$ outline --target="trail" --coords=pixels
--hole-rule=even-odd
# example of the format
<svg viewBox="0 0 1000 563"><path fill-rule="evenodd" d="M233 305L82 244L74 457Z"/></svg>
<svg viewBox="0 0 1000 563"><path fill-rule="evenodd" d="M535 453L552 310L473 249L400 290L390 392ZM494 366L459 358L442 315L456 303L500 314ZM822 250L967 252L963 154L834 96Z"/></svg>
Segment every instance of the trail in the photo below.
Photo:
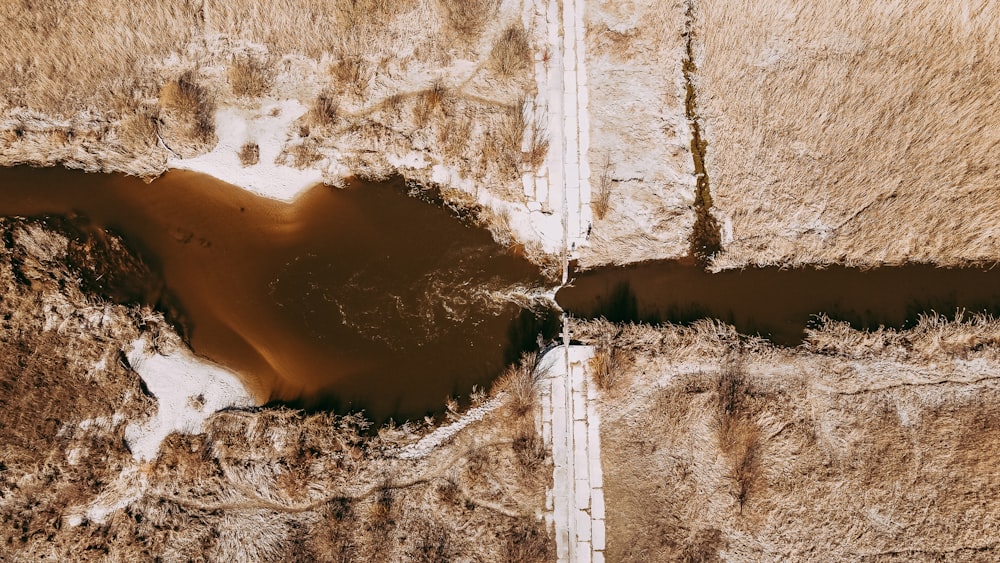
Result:
<svg viewBox="0 0 1000 563"><path fill-rule="evenodd" d="M600 455L599 420L596 410L596 390L588 386L587 366L593 351L590 347L570 346L570 336L564 315L561 346L552 350L542 359L541 410L539 424L546 447L550 448L554 465L553 488L547 493L546 510L555 531L558 561L604 561L605 537L603 483ZM526 4L526 18L538 29L544 29L548 59L536 63L539 97L535 104L544 109L549 129L550 148L546 164L547 175L535 177L536 193L544 193L550 206L559 210L562 219L563 285L568 282L569 261L575 259L578 247L586 245L591 221L590 190L588 95L586 86L584 0L538 0Z"/></svg>

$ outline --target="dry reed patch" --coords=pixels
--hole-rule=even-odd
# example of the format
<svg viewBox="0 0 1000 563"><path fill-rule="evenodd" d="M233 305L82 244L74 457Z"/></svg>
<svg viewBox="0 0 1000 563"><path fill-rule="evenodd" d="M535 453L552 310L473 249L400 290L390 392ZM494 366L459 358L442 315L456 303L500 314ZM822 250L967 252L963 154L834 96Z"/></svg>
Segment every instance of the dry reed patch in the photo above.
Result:
<svg viewBox="0 0 1000 563"><path fill-rule="evenodd" d="M594 193L591 204L591 208L595 218L599 220L604 218L610 210L610 206L612 187L612 178L613 170L610 152L606 152L601 168L601 172L594 187Z"/></svg>
<svg viewBox="0 0 1000 563"><path fill-rule="evenodd" d="M161 135L170 144L170 148L184 156L193 156L215 141L214 115L215 103L207 88L201 85L192 71L187 71L175 79L168 82L161 88L159 99Z"/></svg>
<svg viewBox="0 0 1000 563"><path fill-rule="evenodd" d="M500 0L439 0L443 7L446 21L451 29L455 31L460 39L470 41L477 37L496 14L500 4Z"/></svg>
<svg viewBox="0 0 1000 563"><path fill-rule="evenodd" d="M234 94L241 97L259 97L265 94L270 88L273 81L273 70L269 61L257 58L251 55L246 54L234 56L230 60L227 75L227 79Z"/></svg>
<svg viewBox="0 0 1000 563"><path fill-rule="evenodd" d="M337 124L340 111L340 105L336 95L328 90L323 90L314 101L309 111L307 126L329 127ZM303 136L309 136L308 130Z"/></svg>
<svg viewBox="0 0 1000 563"><path fill-rule="evenodd" d="M519 76L528 71L532 58L532 51L526 29L519 22L507 28L496 41L490 53L489 60L490 67L498 76L506 78Z"/></svg>
<svg viewBox="0 0 1000 563"><path fill-rule="evenodd" d="M994 196L998 170L982 164L993 159L1000 136L1000 53L990 48L998 39L1000 8L986 3L970 13L969 6L923 0L901 4L873 3L846 11L840 3L797 1L781 5L759 0L729 1L698 2L697 36L703 43L703 62L699 66L699 85L710 146L706 165L713 179L714 211L731 220L733 238L715 266L729 268L750 265L833 263L868 266L909 261L953 265L969 261L994 261L1000 254L1000 232L993 218L1000 212L1000 199Z"/></svg>
<svg viewBox="0 0 1000 563"><path fill-rule="evenodd" d="M259 145L255 142L249 141L243 144L239 152L239 157L241 164L245 167L251 166L257 164L260 158L260 152Z"/></svg>
<svg viewBox="0 0 1000 563"><path fill-rule="evenodd" d="M127 116L120 121L116 133L119 139L128 149L136 151L147 149L157 143L157 118L149 113L141 111Z"/></svg>
<svg viewBox="0 0 1000 563"><path fill-rule="evenodd" d="M610 392L630 368L631 358L627 351L611 343L605 343L595 347L594 354L590 361L590 369L593 380L599 389Z"/></svg>
<svg viewBox="0 0 1000 563"><path fill-rule="evenodd" d="M507 405L516 416L524 416L533 411L537 401L537 385L542 375L538 369L538 358L537 353L525 353L516 365L510 366L494 383L490 394L507 393Z"/></svg>

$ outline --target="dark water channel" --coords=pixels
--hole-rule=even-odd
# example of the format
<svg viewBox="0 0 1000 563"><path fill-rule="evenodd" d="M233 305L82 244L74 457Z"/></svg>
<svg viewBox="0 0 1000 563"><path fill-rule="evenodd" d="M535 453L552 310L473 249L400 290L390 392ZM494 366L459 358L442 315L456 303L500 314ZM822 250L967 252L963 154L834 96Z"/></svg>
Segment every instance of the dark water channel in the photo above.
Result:
<svg viewBox="0 0 1000 563"><path fill-rule="evenodd" d="M147 185L138 179L54 169L0 169L0 216L67 216L74 224L118 233L161 276L168 295L152 286L142 300L169 308L195 351L238 372L261 400L286 400L314 408L365 409L371 418L417 418L440 409L446 396L468 396L473 385L488 387L492 379L524 350L535 346L538 334L555 335L556 316L546 309L537 316L504 296L545 284L535 267L515 253L497 246L486 231L459 219L451 211L409 195L401 180L353 186L343 189L315 186L290 205L269 200L205 176L174 171Z"/></svg>
<svg viewBox="0 0 1000 563"><path fill-rule="evenodd" d="M848 321L856 328L875 329L881 326L903 328L914 325L920 314L934 311L951 316L958 309L1000 315L1000 269L947 269L924 265L912 265L864 270L842 267L790 269L764 268L708 273L698 268L676 262L653 262L624 268L594 270L573 275L573 283L557 292L557 301L566 310L579 317L605 317L613 321L629 321L686 323L703 318L715 318L728 322L745 334L759 334L781 345L796 345L802 342L805 329L821 312L836 320Z"/></svg>
<svg viewBox="0 0 1000 563"><path fill-rule="evenodd" d="M198 353L237 371L262 401L281 400L313 408L364 409L375 420L416 418L440 409L446 396L468 396L474 384L487 387L505 365L536 345L538 334L552 338L558 331L556 314L543 305L524 310L520 293L546 285L538 270L515 252L496 246L488 232L459 218L423 191L416 198L401 181L352 185L345 189L316 186L291 204L272 201L202 175L174 171L148 185L138 179L54 169L0 169L0 216L57 217L87 232L116 232L151 266L155 279L132 297L166 311ZM814 314L824 313L862 328L909 326L923 312L953 313L957 308L1000 314L1000 269L939 269L924 265L862 271L843 267L792 270L754 269L713 274L673 261L581 272L556 296L560 306L579 317L606 317L612 321L687 322L710 316L732 323L743 333L760 334L779 344L797 345Z"/></svg>

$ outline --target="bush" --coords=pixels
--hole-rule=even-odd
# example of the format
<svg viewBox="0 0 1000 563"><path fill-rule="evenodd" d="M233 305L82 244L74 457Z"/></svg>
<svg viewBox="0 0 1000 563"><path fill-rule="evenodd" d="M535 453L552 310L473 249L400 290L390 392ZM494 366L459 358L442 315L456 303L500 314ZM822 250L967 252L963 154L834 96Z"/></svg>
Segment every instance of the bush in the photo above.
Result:
<svg viewBox="0 0 1000 563"><path fill-rule="evenodd" d="M241 55L231 58L227 75L228 81L234 93L238 96L260 97L271 87L272 74L268 64L249 55Z"/></svg>
<svg viewBox="0 0 1000 563"><path fill-rule="evenodd" d="M259 145L256 143L251 141L244 144L239 152L239 156L241 163L244 167L254 165L259 162L260 154Z"/></svg>
<svg viewBox="0 0 1000 563"><path fill-rule="evenodd" d="M531 59L531 50L527 32L522 25L519 23L506 29L494 45L490 55L489 63L494 72L501 77L511 77L528 70Z"/></svg>

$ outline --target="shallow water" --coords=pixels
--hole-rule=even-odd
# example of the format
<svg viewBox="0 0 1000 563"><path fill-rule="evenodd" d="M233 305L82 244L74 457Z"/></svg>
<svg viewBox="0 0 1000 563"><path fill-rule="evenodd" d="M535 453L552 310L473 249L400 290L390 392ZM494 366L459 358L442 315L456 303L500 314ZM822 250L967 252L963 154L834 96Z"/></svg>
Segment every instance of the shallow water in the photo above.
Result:
<svg viewBox="0 0 1000 563"><path fill-rule="evenodd" d="M1000 269L947 269L924 265L912 265L864 270L842 267L790 269L763 268L707 273L695 267L676 262L654 262L623 268L605 268L574 274L571 285L557 292L557 301L563 308L580 317L605 317L613 321L673 322L686 323L702 318L717 318L732 324L743 334L759 334L781 345L796 345L802 342L805 328L822 312L834 319L849 321L855 328L904 327L913 326L920 314L934 311L951 316L958 308L1000 315Z"/></svg>
<svg viewBox="0 0 1000 563"><path fill-rule="evenodd" d="M508 362L535 345L538 333L555 334L554 318L524 310L505 297L521 288L540 288L544 283L536 268L514 252L496 246L487 231L464 222L446 209L407 194L402 181L352 185L345 189L316 186L290 205L262 198L209 177L187 172L171 172L148 185L138 179L55 169L16 168L0 170L0 215L70 217L75 224L108 229L119 235L161 276L178 321L195 352L238 371L261 400L286 400L314 408L363 409L373 418L416 418L440 409L447 395L468 396L474 384L486 387ZM152 304L165 302L155 286L143 298Z"/></svg>

